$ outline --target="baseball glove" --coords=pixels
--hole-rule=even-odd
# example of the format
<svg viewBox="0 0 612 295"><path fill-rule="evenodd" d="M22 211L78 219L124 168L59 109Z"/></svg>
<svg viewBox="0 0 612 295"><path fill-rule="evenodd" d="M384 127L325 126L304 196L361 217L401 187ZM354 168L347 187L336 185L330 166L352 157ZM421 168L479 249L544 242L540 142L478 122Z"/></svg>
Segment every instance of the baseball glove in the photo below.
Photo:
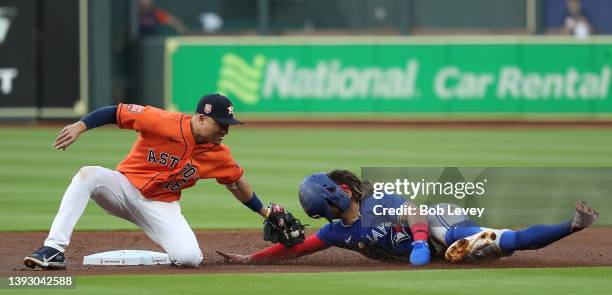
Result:
<svg viewBox="0 0 612 295"><path fill-rule="evenodd" d="M281 206L274 204L270 204L268 208L270 209L270 214L264 221L264 225L263 234L264 240L274 243L280 243L289 248L295 245L300 244L304 241L305 234L304 233L305 225L301 224L300 220L295 218L290 212L286 212Z"/></svg>

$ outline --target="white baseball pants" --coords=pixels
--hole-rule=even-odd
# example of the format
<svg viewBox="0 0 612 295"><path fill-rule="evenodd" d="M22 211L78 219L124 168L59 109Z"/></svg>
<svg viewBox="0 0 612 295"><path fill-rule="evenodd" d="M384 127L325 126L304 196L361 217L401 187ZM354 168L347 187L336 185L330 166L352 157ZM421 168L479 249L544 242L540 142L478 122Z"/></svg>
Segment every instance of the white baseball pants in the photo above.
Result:
<svg viewBox="0 0 612 295"><path fill-rule="evenodd" d="M444 215L428 215L427 217L429 230L430 240L439 253L444 253L449 246L446 242L446 235L449 230L451 230L452 226L463 221L469 220L469 217L464 215L449 215L446 210ZM487 230L493 230L499 238L506 229L501 230L478 226L474 227L475 233ZM433 206L437 208L451 208L455 209L460 208L457 204L441 203ZM497 239L493 242L499 247L500 239Z"/></svg>
<svg viewBox="0 0 612 295"><path fill-rule="evenodd" d="M68 246L74 227L86 208L89 198L91 198L109 214L128 220L143 229L150 238L164 249L175 264L186 267L196 267L201 263L203 256L194 233L182 214L180 206L177 201L170 203L145 199L136 187L122 174L116 171L96 166L87 166L82 168L73 178L63 197L59 210L54 220L44 245L64 251L64 247Z"/></svg>

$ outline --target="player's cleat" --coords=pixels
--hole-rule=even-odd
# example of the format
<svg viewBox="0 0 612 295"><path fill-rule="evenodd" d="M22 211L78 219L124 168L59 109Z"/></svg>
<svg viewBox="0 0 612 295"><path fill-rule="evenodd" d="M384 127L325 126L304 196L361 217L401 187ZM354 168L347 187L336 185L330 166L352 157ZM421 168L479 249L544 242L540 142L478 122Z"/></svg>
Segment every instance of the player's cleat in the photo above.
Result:
<svg viewBox="0 0 612 295"><path fill-rule="evenodd" d="M24 258L24 263L26 267L33 268L39 267L45 269L65 269L67 264L65 258L64 253L51 247L43 246L32 254Z"/></svg>
<svg viewBox="0 0 612 295"><path fill-rule="evenodd" d="M492 244L487 245L480 249L472 252L468 257L473 261L478 262L492 261L497 260L504 256L502 249L496 244L492 242Z"/></svg>
<svg viewBox="0 0 612 295"><path fill-rule="evenodd" d="M478 253L486 247L493 244L497 237L494 231L483 231L473 235L456 241L448 248L445 254L446 259L451 262L458 262L465 259L467 257L473 256L474 259L477 259Z"/></svg>
<svg viewBox="0 0 612 295"><path fill-rule="evenodd" d="M588 227L593 224L597 217L599 212L593 209L590 204L584 201L579 201L575 203L575 212L574 217L571 224L572 228L572 232L580 231Z"/></svg>

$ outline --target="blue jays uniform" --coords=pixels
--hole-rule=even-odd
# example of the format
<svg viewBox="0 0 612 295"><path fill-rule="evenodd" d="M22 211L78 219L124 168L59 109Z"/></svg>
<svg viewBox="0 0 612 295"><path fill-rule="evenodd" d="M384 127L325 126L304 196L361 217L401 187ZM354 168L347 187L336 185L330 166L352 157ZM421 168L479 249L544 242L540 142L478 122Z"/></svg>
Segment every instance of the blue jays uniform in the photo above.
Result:
<svg viewBox="0 0 612 295"><path fill-rule="evenodd" d="M381 208L397 208L403 205L407 200L395 195L385 195L380 199L370 197L366 198L361 201L360 212L360 218L350 225L343 224L342 221L335 221L324 226L316 233L317 237L327 245L348 249L358 252L369 258L378 260L389 261L397 260L407 262L412 248L413 237L409 227L400 223L398 215L375 215L374 207L378 205L383 206L377 208L377 212L381 212Z"/></svg>
<svg viewBox="0 0 612 295"><path fill-rule="evenodd" d="M401 208L407 201L396 195L384 195L379 199L370 196L361 200L358 219L348 225L338 221L332 222L324 226L314 235L308 237L303 244L290 248L282 246L274 246L251 255L252 261L274 258L286 258L307 255L333 246L356 251L369 258L379 260L408 262L413 260L413 256L417 258L415 266L429 263L430 259L422 259L424 244L415 242L415 252L412 245L414 240L410 227L400 221L400 215L390 215L406 211L384 210ZM538 249L591 225L599 214L584 202L576 202L574 219L563 223L548 225L534 225L521 230L493 229L479 226L464 213L457 213L461 207L451 203L442 203L428 206L434 211L428 210L427 219L429 251L424 251L432 257L441 255L458 240L473 237L472 241L479 240L478 233L485 231L495 234L490 240L486 251L481 251L475 257L479 259L498 258L509 255L518 250ZM343 212L350 209L351 201L334 181L324 173L315 173L305 179L300 186L299 197L303 210L312 218L324 217L330 220L336 216L331 205L335 206Z"/></svg>

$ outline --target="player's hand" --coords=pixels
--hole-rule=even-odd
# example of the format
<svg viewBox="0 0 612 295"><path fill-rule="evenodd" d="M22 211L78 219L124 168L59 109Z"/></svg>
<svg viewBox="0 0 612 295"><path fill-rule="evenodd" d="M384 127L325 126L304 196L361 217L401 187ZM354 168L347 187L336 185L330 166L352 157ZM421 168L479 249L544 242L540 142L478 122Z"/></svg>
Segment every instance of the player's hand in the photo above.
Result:
<svg viewBox="0 0 612 295"><path fill-rule="evenodd" d="M263 236L264 240L274 243L280 243L286 247L289 248L304 242L305 238L305 225L302 224L299 219L295 218L292 213L286 211L282 206L271 203L268 207L268 213L264 221Z"/></svg>
<svg viewBox="0 0 612 295"><path fill-rule="evenodd" d="M244 255L225 253L218 250L215 250L216 253L223 257L225 262L228 264L248 264L250 261L250 256Z"/></svg>
<svg viewBox="0 0 612 295"><path fill-rule="evenodd" d="M420 240L412 243L412 251L410 257L410 263L415 266L421 266L429 264L431 259L431 253L426 240Z"/></svg>
<svg viewBox="0 0 612 295"><path fill-rule="evenodd" d="M285 213L285 209L280 205L271 203L268 207L268 209L267 213L265 217L266 219L275 214L281 214L281 215Z"/></svg>
<svg viewBox="0 0 612 295"><path fill-rule="evenodd" d="M53 145L55 149L60 149L65 150L69 146L76 141L80 134L87 130L87 126L81 121L77 121L77 122L66 126L61 130Z"/></svg>

